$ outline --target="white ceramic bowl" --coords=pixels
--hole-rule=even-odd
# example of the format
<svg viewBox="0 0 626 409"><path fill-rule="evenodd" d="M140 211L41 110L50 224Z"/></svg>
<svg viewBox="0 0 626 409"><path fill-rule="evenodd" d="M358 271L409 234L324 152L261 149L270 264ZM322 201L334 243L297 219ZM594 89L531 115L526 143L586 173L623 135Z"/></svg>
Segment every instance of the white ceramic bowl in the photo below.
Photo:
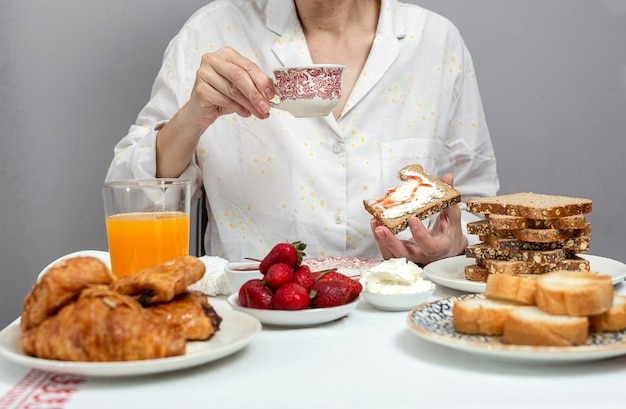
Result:
<svg viewBox="0 0 626 409"><path fill-rule="evenodd" d="M377 309L388 311L407 311L412 309L415 307L428 301L435 289L434 283L431 288L420 292L405 294L388 294L372 293L364 291L361 292L361 296L370 304Z"/></svg>
<svg viewBox="0 0 626 409"><path fill-rule="evenodd" d="M263 277L259 270L259 262L253 261L243 261L241 262L228 262L224 269L225 277L227 285L232 294L237 294L241 286L246 282L252 279L262 279Z"/></svg>
<svg viewBox="0 0 626 409"><path fill-rule="evenodd" d="M242 307L238 300L238 294L232 294L226 300L232 308L238 311L246 313L255 317L264 324L288 327L304 327L317 325L337 320L347 315L354 310L360 299L360 296L350 303L336 307L322 308L318 308L292 311L286 310L268 310Z"/></svg>

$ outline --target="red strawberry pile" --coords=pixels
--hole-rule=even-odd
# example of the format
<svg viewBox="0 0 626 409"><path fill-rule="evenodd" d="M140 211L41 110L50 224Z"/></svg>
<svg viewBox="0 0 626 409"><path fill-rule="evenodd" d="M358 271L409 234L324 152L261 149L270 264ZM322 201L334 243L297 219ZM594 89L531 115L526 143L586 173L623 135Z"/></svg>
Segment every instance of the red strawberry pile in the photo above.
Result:
<svg viewBox="0 0 626 409"><path fill-rule="evenodd" d="M259 270L264 277L247 281L240 289L238 296L241 305L249 308L283 310L300 310L312 308L323 308L339 306L349 303L356 299L362 290L360 283L334 270L326 270L319 272L312 272L308 266L301 264L306 244L298 241L293 243L278 243L260 263Z"/></svg>

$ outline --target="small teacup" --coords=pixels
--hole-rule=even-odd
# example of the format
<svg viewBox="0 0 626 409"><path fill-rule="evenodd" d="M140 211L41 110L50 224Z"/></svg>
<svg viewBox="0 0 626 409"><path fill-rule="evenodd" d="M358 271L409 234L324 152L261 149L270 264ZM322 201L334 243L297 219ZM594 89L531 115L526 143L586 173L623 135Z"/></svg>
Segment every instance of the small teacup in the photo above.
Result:
<svg viewBox="0 0 626 409"><path fill-rule="evenodd" d="M329 64L316 64L305 66L297 66L277 68L273 70L276 81L275 86L278 102L272 102L272 107L290 112L295 117L311 117L328 116L339 102L341 97L341 87L343 72L346 66Z"/></svg>

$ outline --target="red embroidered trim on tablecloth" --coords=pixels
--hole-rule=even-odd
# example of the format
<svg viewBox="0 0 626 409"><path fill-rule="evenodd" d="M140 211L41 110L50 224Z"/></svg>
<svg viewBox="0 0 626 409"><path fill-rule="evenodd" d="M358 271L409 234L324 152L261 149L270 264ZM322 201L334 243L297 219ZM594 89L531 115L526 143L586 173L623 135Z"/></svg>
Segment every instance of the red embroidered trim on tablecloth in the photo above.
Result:
<svg viewBox="0 0 626 409"><path fill-rule="evenodd" d="M86 379L76 375L53 373L32 369L13 388L0 398L0 409L63 409L73 394L78 391L80 385L86 381Z"/></svg>

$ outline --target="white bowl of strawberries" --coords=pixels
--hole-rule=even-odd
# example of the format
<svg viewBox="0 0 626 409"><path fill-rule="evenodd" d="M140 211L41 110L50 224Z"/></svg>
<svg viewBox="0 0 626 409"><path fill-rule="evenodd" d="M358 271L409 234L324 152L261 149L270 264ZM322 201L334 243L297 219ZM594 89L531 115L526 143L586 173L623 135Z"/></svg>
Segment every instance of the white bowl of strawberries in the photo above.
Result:
<svg viewBox="0 0 626 409"><path fill-rule="evenodd" d="M307 326L325 323L344 317L355 308L359 301L362 285L357 281L334 270L328 270L312 273L309 267L301 263L306 245L300 242L277 244L259 264L260 278L248 280L242 285L238 292L228 297L228 302L232 308L253 315L264 324L286 326Z"/></svg>

